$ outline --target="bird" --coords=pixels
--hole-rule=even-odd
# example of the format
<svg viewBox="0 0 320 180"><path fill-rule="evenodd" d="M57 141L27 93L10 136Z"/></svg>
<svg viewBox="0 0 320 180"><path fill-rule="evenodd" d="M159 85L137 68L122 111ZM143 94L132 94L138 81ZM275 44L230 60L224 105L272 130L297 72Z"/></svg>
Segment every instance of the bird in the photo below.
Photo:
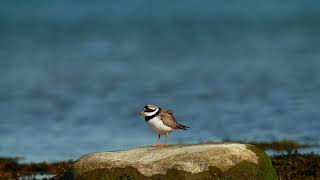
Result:
<svg viewBox="0 0 320 180"><path fill-rule="evenodd" d="M184 130L186 130L191 127L189 127L177 122L173 114L173 111L162 108L156 105L148 104L149 105L145 105L143 111L139 114L145 117L145 121L154 132L158 134L158 139L156 144L150 145L154 147L166 146L167 144L168 137L169 133L179 129ZM164 144L160 144L160 141L161 135L166 135L166 137L164 141Z"/></svg>

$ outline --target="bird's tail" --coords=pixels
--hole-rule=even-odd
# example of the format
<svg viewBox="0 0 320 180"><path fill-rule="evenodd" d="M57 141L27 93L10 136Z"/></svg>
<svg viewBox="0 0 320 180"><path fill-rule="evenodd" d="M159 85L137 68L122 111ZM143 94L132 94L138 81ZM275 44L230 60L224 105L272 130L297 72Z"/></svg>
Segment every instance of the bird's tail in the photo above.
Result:
<svg viewBox="0 0 320 180"><path fill-rule="evenodd" d="M178 123L177 126L178 129L187 130L189 129L187 128L191 128L182 124Z"/></svg>

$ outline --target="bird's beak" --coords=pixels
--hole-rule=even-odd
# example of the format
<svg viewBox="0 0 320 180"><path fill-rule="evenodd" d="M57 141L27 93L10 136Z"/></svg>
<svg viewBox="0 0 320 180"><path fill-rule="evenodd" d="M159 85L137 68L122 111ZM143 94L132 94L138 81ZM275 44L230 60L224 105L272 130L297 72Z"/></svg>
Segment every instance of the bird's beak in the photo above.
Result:
<svg viewBox="0 0 320 180"><path fill-rule="evenodd" d="M140 115L145 116L145 113L143 111L139 113Z"/></svg>

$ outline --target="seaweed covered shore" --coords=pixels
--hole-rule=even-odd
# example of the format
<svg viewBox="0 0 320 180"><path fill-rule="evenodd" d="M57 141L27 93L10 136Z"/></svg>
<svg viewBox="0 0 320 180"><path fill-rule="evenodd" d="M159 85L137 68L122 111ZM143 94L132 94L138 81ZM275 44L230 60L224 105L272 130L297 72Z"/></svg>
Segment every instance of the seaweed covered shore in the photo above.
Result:
<svg viewBox="0 0 320 180"><path fill-rule="evenodd" d="M0 179L9 179L7 180L16 179L28 180L39 179L51 179L58 174L62 173L63 172L70 167L71 167L72 161L65 161L49 163L44 162L38 163L19 163L19 158L14 158L0 157Z"/></svg>
<svg viewBox="0 0 320 180"><path fill-rule="evenodd" d="M299 150L305 148L316 146L319 147L318 145L314 145L302 144L292 141L283 140L285 141L267 142L245 142L251 144L263 150L272 150L278 152L271 156L272 163L278 174L281 179L300 180L300 179L313 180L320 179L320 155L312 152L306 153L300 153ZM28 180L39 179L54 179L54 176L58 175L62 173L66 170L71 167L72 162L71 160L67 161L48 163L44 162L40 163L20 163L18 158L12 158L0 157L0 179L24 179Z"/></svg>

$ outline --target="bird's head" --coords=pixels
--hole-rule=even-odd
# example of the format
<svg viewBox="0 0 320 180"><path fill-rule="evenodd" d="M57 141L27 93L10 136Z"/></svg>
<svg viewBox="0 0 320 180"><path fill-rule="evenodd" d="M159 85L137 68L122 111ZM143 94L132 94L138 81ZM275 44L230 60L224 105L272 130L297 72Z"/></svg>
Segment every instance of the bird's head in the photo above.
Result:
<svg viewBox="0 0 320 180"><path fill-rule="evenodd" d="M160 109L161 108L155 105L146 105L145 104L144 109L141 113L140 111L140 115L145 116L152 116L156 114Z"/></svg>

